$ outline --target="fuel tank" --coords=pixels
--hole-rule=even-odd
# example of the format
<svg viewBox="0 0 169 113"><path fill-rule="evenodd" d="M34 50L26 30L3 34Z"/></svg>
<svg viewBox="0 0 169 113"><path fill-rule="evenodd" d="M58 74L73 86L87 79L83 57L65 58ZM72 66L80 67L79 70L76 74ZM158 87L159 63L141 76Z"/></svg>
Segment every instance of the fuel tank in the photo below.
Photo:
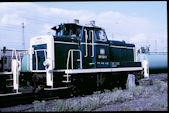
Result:
<svg viewBox="0 0 169 113"><path fill-rule="evenodd" d="M168 58L167 60L168 56L168 53L166 52L152 52L154 53L148 52L150 53L138 54L137 58L139 62L140 60L141 62L141 57L143 57L143 56L147 58L145 59L147 59L149 63L149 67L150 73L158 73L162 72L160 73L167 72L168 66Z"/></svg>
<svg viewBox="0 0 169 113"><path fill-rule="evenodd" d="M21 66L21 71L30 71L30 55L28 54L26 55L24 55L22 59Z"/></svg>

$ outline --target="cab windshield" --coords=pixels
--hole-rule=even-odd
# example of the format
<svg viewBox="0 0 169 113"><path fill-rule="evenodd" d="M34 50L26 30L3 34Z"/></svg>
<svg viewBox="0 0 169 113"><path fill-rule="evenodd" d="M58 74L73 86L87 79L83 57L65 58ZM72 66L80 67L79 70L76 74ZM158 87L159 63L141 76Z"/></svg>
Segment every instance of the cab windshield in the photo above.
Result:
<svg viewBox="0 0 169 113"><path fill-rule="evenodd" d="M103 41L106 42L107 41L107 37L104 30L100 29L102 30L97 30L95 31L96 35L96 39L99 41Z"/></svg>
<svg viewBox="0 0 169 113"><path fill-rule="evenodd" d="M80 37L81 33L81 27L80 27L76 25L64 24L66 25L59 26L59 28L57 32L57 36L72 36L72 35L76 37Z"/></svg>

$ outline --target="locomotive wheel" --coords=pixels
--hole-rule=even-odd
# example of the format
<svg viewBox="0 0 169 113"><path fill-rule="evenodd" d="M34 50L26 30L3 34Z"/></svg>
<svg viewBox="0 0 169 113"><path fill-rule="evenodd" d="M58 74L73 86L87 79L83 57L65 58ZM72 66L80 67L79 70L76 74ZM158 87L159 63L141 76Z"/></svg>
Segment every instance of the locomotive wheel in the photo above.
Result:
<svg viewBox="0 0 169 113"><path fill-rule="evenodd" d="M77 86L73 85L71 89L71 96L77 96L82 95L80 90Z"/></svg>
<svg viewBox="0 0 169 113"><path fill-rule="evenodd" d="M103 73L99 73L95 76L98 76L96 78L96 82L97 90L103 90L105 86L105 78Z"/></svg>
<svg viewBox="0 0 169 113"><path fill-rule="evenodd" d="M139 71L141 72L136 72L135 75L135 81L136 85L139 85L139 80L143 78L144 78L144 74L143 71Z"/></svg>
<svg viewBox="0 0 169 113"><path fill-rule="evenodd" d="M119 86L123 89L127 88L126 87L127 80L128 76L128 74L124 72L125 73L121 73L121 77L119 77Z"/></svg>
<svg viewBox="0 0 169 113"><path fill-rule="evenodd" d="M79 81L80 83L81 79L76 77L77 78L71 77L71 82L68 86L70 89L70 96L77 96L82 95L81 91L79 85L80 87Z"/></svg>
<svg viewBox="0 0 169 113"><path fill-rule="evenodd" d="M124 75L122 80L120 81L121 83L121 88L124 89L126 88L126 85L128 76L126 75Z"/></svg>
<svg viewBox="0 0 169 113"><path fill-rule="evenodd" d="M109 84L109 89L118 88L126 89L124 88L126 88L127 78L127 76L128 78L127 73L113 73L112 75L111 73L111 77L110 75L108 79L107 77L107 82L105 82Z"/></svg>
<svg viewBox="0 0 169 113"><path fill-rule="evenodd" d="M38 85L37 84L38 78L36 76L32 76L33 89L33 92L34 94Z"/></svg>

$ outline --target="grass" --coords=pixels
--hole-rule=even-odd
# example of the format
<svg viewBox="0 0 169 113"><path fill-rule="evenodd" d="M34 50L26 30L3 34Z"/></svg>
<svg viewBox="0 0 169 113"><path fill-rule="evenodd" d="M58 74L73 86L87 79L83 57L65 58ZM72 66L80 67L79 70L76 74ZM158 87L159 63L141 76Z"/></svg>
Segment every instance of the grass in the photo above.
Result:
<svg viewBox="0 0 169 113"><path fill-rule="evenodd" d="M161 81L159 80L155 80L153 83L155 87L155 89L157 92L162 93L166 90L168 90L168 88L166 87L168 87L166 82Z"/></svg>
<svg viewBox="0 0 169 113"><path fill-rule="evenodd" d="M37 111L41 112L45 110L44 107L45 109L45 101L43 101L41 102L36 100L36 101L33 102L35 112L36 111Z"/></svg>
<svg viewBox="0 0 169 113"><path fill-rule="evenodd" d="M111 103L121 103L123 102L132 100L137 98L144 97L144 98L155 93L162 93L167 90L168 90L167 85L167 83L162 81L156 80L152 82L154 87L153 89L150 87L144 87L149 85L148 83L137 86L135 88L123 90L116 88L111 91L105 89L103 93L100 92L102 91L97 91L93 93L93 95L85 97L76 98L72 98L64 100L60 99L54 101L53 104L50 109L45 108L45 101L42 102L38 101L33 102L34 106L34 111L90 111L95 110L95 109ZM152 101L149 105L138 109L141 110L146 110L150 108L168 108L167 104L159 100L155 99L153 99L153 103ZM124 111L129 111L132 109L128 106L123 106L121 110Z"/></svg>
<svg viewBox="0 0 169 113"><path fill-rule="evenodd" d="M142 110L146 111L151 110L160 111L158 110L163 109L167 108L167 104L164 100L158 99L155 97L153 97L152 101L145 106L140 110Z"/></svg>

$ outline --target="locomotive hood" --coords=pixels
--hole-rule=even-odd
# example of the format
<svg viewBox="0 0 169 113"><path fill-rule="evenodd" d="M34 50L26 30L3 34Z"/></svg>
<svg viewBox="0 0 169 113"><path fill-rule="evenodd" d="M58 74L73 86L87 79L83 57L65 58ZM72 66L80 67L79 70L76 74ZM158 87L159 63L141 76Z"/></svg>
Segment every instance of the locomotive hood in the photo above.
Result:
<svg viewBox="0 0 169 113"><path fill-rule="evenodd" d="M49 35L40 35L42 36L37 36L30 39L30 46L34 45L43 44L48 42L53 41L53 36Z"/></svg>
<svg viewBox="0 0 169 113"><path fill-rule="evenodd" d="M126 43L125 41L117 41L109 40L110 45L122 46L131 47L135 47L135 45L130 43Z"/></svg>

